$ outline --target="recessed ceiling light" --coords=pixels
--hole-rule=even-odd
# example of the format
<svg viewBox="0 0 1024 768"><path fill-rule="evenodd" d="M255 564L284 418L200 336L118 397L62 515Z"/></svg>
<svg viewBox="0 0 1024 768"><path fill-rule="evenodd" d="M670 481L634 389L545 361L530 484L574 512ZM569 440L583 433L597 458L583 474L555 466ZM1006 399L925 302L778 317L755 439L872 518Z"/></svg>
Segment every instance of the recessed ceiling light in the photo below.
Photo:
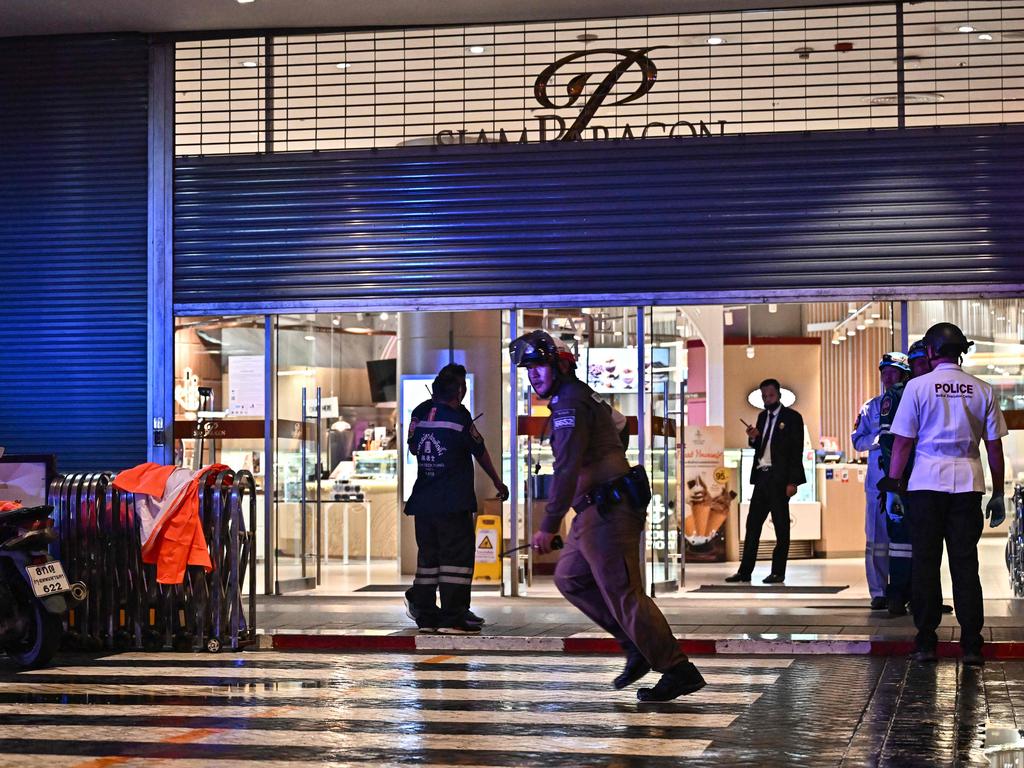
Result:
<svg viewBox="0 0 1024 768"><path fill-rule="evenodd" d="M958 28L958 32L965 33L970 33L975 31L975 27L968 25L962 25Z"/></svg>
<svg viewBox="0 0 1024 768"><path fill-rule="evenodd" d="M305 335L303 340L310 341L314 341L316 340L315 336L311 335Z"/></svg>
<svg viewBox="0 0 1024 768"><path fill-rule="evenodd" d="M468 52L472 54L482 54L486 52L486 47L481 45L472 45L467 48Z"/></svg>
<svg viewBox="0 0 1024 768"><path fill-rule="evenodd" d="M257 62L254 60L243 60L240 65L246 68L254 68L258 66Z"/></svg>
<svg viewBox="0 0 1024 768"><path fill-rule="evenodd" d="M710 36L706 41L708 45L720 45L726 42L724 38L716 36Z"/></svg>
<svg viewBox="0 0 1024 768"><path fill-rule="evenodd" d="M978 39L982 41L993 41L993 36L988 33L982 33L978 35Z"/></svg>
<svg viewBox="0 0 1024 768"><path fill-rule="evenodd" d="M338 62L335 66L339 69L343 70L348 68L352 65L351 64L347 62Z"/></svg>
<svg viewBox="0 0 1024 768"><path fill-rule="evenodd" d="M238 0L236 1L240 4L247 4L255 2L255 0Z"/></svg>

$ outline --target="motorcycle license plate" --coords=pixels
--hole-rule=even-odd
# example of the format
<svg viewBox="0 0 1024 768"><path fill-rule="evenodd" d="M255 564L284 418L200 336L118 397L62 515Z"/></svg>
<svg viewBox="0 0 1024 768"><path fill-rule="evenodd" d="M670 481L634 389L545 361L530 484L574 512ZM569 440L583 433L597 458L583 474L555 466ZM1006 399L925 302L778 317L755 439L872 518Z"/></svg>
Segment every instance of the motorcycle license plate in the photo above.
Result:
<svg viewBox="0 0 1024 768"><path fill-rule="evenodd" d="M55 559L42 564L38 565L30 565L26 567L26 572L29 577L34 593L38 598L69 591L69 584L61 563Z"/></svg>

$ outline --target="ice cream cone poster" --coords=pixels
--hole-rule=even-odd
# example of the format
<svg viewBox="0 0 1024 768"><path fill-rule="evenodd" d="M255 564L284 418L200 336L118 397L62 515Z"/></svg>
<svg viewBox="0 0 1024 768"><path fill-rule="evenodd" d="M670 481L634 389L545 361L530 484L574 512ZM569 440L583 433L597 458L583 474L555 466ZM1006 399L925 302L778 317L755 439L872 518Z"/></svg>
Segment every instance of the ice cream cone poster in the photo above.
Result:
<svg viewBox="0 0 1024 768"><path fill-rule="evenodd" d="M724 428L720 426L686 426L684 433L684 530L686 560L692 562L723 562L725 558L725 524L736 492L729 487L729 474L724 467Z"/></svg>

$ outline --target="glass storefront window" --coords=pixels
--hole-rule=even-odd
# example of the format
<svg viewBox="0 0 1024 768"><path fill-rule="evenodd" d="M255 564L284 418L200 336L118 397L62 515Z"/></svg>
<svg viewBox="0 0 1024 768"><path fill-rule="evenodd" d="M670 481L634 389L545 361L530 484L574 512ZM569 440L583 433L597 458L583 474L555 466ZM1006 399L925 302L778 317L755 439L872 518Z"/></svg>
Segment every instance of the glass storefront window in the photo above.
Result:
<svg viewBox="0 0 1024 768"><path fill-rule="evenodd" d="M189 317L176 319L174 337L175 357L174 390L175 406L174 429L174 455L176 464L194 468L215 462L252 472L257 483L257 560L260 567L265 563L264 531L265 521L263 485L265 481L266 459L264 449L265 379L265 318L261 316L235 317ZM205 424L209 425L210 433L202 440L197 439ZM258 577L258 583L262 589L263 579Z"/></svg>

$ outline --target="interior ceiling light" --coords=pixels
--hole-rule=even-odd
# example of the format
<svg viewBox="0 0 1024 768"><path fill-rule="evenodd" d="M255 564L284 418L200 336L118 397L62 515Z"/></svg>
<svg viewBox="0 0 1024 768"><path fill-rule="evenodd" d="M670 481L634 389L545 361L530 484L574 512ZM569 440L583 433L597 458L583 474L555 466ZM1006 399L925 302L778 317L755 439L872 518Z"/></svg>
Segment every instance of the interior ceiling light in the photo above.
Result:
<svg viewBox="0 0 1024 768"><path fill-rule="evenodd" d="M990 33L982 33L978 35L978 40L985 41L992 41L993 37Z"/></svg>
<svg viewBox="0 0 1024 768"><path fill-rule="evenodd" d="M335 66L339 69L343 70L348 68L352 65L351 64L347 62L338 62Z"/></svg>
<svg viewBox="0 0 1024 768"><path fill-rule="evenodd" d="M314 341L316 340L314 335L305 335L303 340L310 341Z"/></svg>
<svg viewBox="0 0 1024 768"><path fill-rule="evenodd" d="M468 53L476 55L486 53L486 47L481 45L472 45L467 48Z"/></svg>
<svg viewBox="0 0 1024 768"><path fill-rule="evenodd" d="M249 59L241 61L241 66L248 68L254 68L258 66L257 62L254 60Z"/></svg>
<svg viewBox="0 0 1024 768"><path fill-rule="evenodd" d="M724 44L726 42L725 38L717 36L708 37L706 41L708 45L712 45L712 46Z"/></svg>
<svg viewBox="0 0 1024 768"><path fill-rule="evenodd" d="M968 24L958 26L958 32L963 33L971 33L975 31L975 27Z"/></svg>
<svg viewBox="0 0 1024 768"><path fill-rule="evenodd" d="M777 312L778 309L777 304L769 303L768 306L768 312L773 314Z"/></svg>
<svg viewBox="0 0 1024 768"><path fill-rule="evenodd" d="M730 326L733 324L733 313L728 310L724 312L724 321L725 325Z"/></svg>
<svg viewBox="0 0 1024 768"><path fill-rule="evenodd" d="M856 329L852 327L848 327L846 330L846 335L851 337L856 335Z"/></svg>
<svg viewBox="0 0 1024 768"><path fill-rule="evenodd" d="M255 0L238 0L236 1L240 4L249 4L255 2Z"/></svg>

